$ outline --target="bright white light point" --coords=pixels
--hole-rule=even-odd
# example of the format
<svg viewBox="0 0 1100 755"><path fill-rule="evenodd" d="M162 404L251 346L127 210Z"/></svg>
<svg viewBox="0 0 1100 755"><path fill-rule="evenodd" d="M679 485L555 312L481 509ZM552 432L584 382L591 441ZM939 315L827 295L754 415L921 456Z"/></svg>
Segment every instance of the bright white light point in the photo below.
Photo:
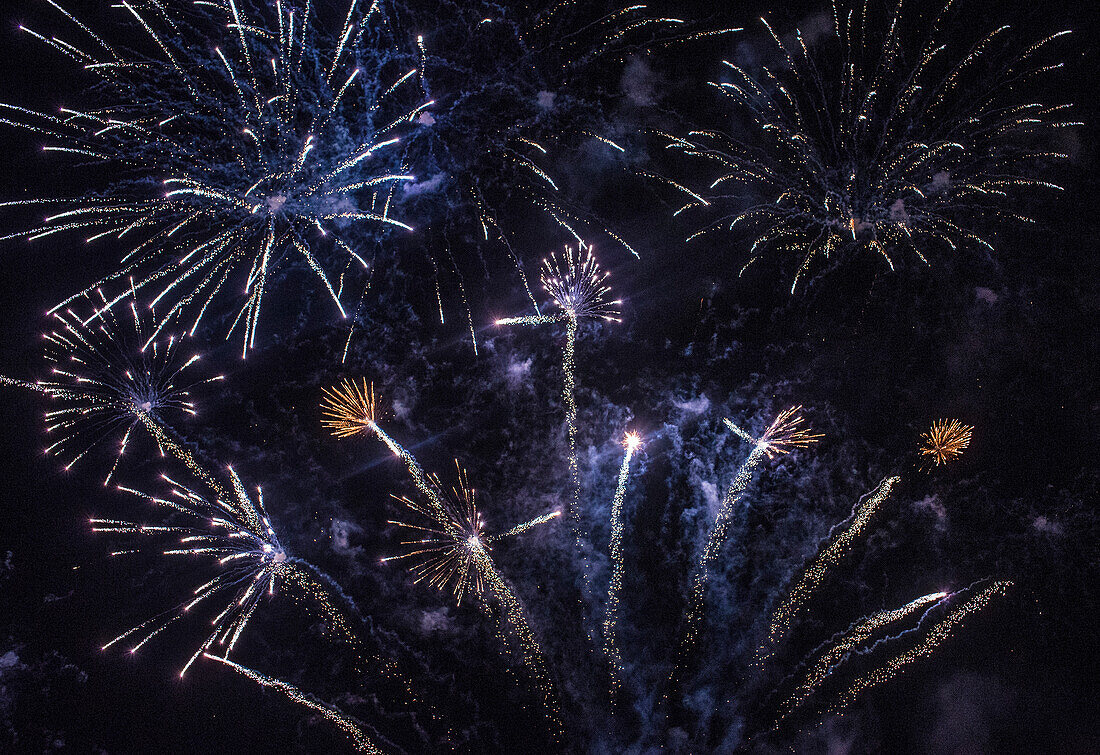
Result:
<svg viewBox="0 0 1100 755"><path fill-rule="evenodd" d="M474 548L480 545L480 537L476 535L472 535L467 538L467 544L470 548Z"/></svg>
<svg viewBox="0 0 1100 755"><path fill-rule="evenodd" d="M641 444L641 438L638 433L634 431L624 434L623 444L629 451L635 451Z"/></svg>

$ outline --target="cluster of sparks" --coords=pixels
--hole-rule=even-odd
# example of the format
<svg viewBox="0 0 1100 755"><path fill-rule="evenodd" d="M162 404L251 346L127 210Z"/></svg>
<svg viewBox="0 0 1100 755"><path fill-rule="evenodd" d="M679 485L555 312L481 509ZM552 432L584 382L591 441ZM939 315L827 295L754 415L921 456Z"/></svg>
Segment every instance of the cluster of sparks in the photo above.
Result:
<svg viewBox="0 0 1100 755"><path fill-rule="evenodd" d="M219 294L243 291L244 303L227 331L241 330L244 353L254 346L263 301L286 258L298 259L314 272L344 317L349 275L369 264L341 235L352 226L410 228L390 214L394 186L414 178L403 170L396 151L402 124L415 119L427 103L402 110L409 74L387 83L386 51L364 49L381 10L376 2L365 12L352 0L344 27L325 59L310 14L276 2L273 12L249 17L236 0L198 3L200 22L212 27L209 33L159 4L121 3L120 12L137 24L152 45L150 55L124 52L56 3L50 2L83 36L76 44L23 29L97 79L98 102L83 109L63 108L58 116L0 103L0 122L46 136L45 150L81 161L105 164L122 177L105 190L74 198L59 197L9 202L4 205L54 208L42 225L8 236L38 239L64 232L79 232L90 242L107 236L131 244L118 269L91 288L129 277L138 290L151 289L151 306L164 301L157 329L189 312L192 334ZM371 68L352 67L361 58L371 58ZM344 262L331 265L332 250Z"/></svg>
<svg viewBox="0 0 1100 755"><path fill-rule="evenodd" d="M1004 205L1016 190L1061 187L1031 176L1038 165L1067 157L1034 144L1052 130L1080 124L1066 119L1067 106L1019 100L1020 84L1061 67L1042 61L1047 45L1070 32L1055 33L1014 55L1005 49L1007 25L984 35L955 60L949 31L967 24L949 2L930 24L894 3L881 34L867 4L848 11L833 2L828 38L818 41L797 30L786 40L762 19L780 59L756 73L724 60L730 80L711 83L748 119L755 138L743 140L713 131L695 131L684 137L669 135L669 148L697 160L716 175L707 188L696 191L674 180L662 179L688 198L677 213L698 208L719 214L688 239L713 231L746 228L751 242L745 268L766 254L791 255L796 268L791 291L819 264L865 251L885 260L892 271L897 255L908 250L925 262L928 241L954 250L966 244L993 250L992 243L969 226L976 214L1032 222ZM910 36L923 37L914 48L907 41Z"/></svg>
<svg viewBox="0 0 1100 755"><path fill-rule="evenodd" d="M961 455L968 446L972 438L973 426L966 425L955 419L942 419L933 423L929 431L921 435L922 444L920 450L921 455L932 461L936 466L945 465Z"/></svg>

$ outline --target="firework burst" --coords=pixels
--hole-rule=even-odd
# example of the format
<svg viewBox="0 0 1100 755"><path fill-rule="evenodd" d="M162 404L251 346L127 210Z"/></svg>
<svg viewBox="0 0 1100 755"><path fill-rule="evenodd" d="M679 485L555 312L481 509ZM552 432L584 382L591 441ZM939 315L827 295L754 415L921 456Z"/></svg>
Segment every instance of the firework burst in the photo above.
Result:
<svg viewBox="0 0 1100 755"><path fill-rule="evenodd" d="M955 419L942 419L933 423L929 431L921 435L921 442L920 453L936 466L945 465L961 455L968 446L972 438L973 426L966 425Z"/></svg>
<svg viewBox="0 0 1100 755"><path fill-rule="evenodd" d="M85 299L92 313L79 316L71 308L54 313L55 329L44 336L46 361L51 367L51 378L36 383L0 378L6 384L42 392L58 406L45 413L47 432L59 436L45 451L62 459L67 470L99 443L120 436L117 454L103 484L109 484L137 426L147 427L159 443L166 432L167 422L181 415L196 414L190 391L205 383L222 380L223 376L200 379L190 377L191 367L201 358L197 355L183 357L181 342L172 335L155 342L150 332L156 327L140 315L134 297L127 300L126 312L100 309L105 300L102 294Z"/></svg>
<svg viewBox="0 0 1100 755"><path fill-rule="evenodd" d="M158 4L122 3L119 23L132 22L149 43L149 52L123 52L58 5L49 3L79 30L77 44L23 30L68 58L95 81L90 104L53 115L6 104L0 105L4 123L46 135L46 151L80 161L105 164L118 176L104 191L90 191L81 197L23 200L6 204L50 208L43 225L8 236L37 239L68 231L82 233L89 242L107 236L131 243L119 269L92 288L128 276L139 290L152 289L152 304L164 303L158 327L189 311L192 334L218 294L243 292L245 301L228 330L241 332L244 354L254 345L263 300L287 260L298 260L315 273L342 315L346 276L368 264L342 237L346 229L360 226L408 228L389 212L394 185L410 179L396 150L403 124L415 118L424 105L408 106L404 81L393 72L399 56L381 41L383 20L377 2L364 11L352 0L338 40L328 40L315 28L308 4L304 12L290 3L251 15L235 0L199 3L186 17Z"/></svg>
<svg viewBox="0 0 1100 755"><path fill-rule="evenodd" d="M1044 163L1067 157L1042 145L1054 130L1080 124L1066 119L1066 107L1021 99L1022 83L1061 67L1045 60L1048 44L1070 32L1057 33L1022 49L1013 48L1005 25L962 47L957 32L973 25L949 2L930 24L915 13L905 13L899 1L883 19L867 4L848 12L834 3L828 37L819 42L796 31L785 40L762 20L780 59L757 74L724 60L730 79L712 83L748 120L756 138L747 142L713 131L695 131L685 138L670 136L669 148L696 160L715 176L707 188L694 191L678 182L665 180L688 198L681 210L703 210L712 218L688 240L713 230L745 229L751 241L746 267L766 255L792 255L796 270L791 289L827 261L832 265L869 252L893 269L898 256L908 250L924 262L928 242L953 250L968 244L991 250L993 245L972 227L977 216L1032 222L1011 209L1011 201L1020 190L1061 188L1033 176Z"/></svg>
<svg viewBox="0 0 1100 755"><path fill-rule="evenodd" d="M232 468L227 468L232 496L201 492L165 475L167 494L159 496L120 486L121 490L143 499L161 516L183 520L179 523L152 525L110 518L91 518L92 531L138 540L135 547L113 551L112 557L148 551L175 558L202 557L213 560L217 573L213 578L196 588L186 600L122 633L104 645L104 650L126 640L130 643L130 654L134 653L170 625L189 615L200 604L218 604L221 608L211 623L211 631L180 671L181 678L199 657L217 643L226 657L232 651L264 597L273 595L278 581L301 565L286 553L264 509L262 491L257 487L255 500L250 496ZM156 544L143 545L149 539Z"/></svg>

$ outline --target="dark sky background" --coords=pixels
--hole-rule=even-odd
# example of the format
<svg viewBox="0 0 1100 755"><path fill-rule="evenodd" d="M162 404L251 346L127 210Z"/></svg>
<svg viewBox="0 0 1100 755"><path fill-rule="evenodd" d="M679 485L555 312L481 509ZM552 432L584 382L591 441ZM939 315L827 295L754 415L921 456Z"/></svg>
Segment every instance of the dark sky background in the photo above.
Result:
<svg viewBox="0 0 1100 755"><path fill-rule="evenodd" d="M623 323L583 327L577 356L584 500L596 520L607 515L626 428L647 436L629 485L624 637L634 709L611 721L593 700L603 679L574 620L575 582L566 529L553 524L498 546L495 558L527 608L559 689L567 690L566 719L574 751L729 751L1006 753L1100 751L1098 433L1096 240L1100 233L1096 144L1098 23L1076 2L968 2L980 29L1010 22L1027 42L1066 27L1076 32L1060 49L1066 67L1042 93L1047 102L1072 102L1083 126L1057 138L1071 159L1051 176L1066 192L1020 200L1038 224L998 229L995 253L937 251L929 268L908 263L892 274L866 260L824 277L791 298L787 272L764 267L737 279L744 257L737 240L719 236L685 246L686 221L672 218L668 195L612 161L573 151L556 166L577 201L591 207L640 252L640 261L608 244L597 249L623 305ZM405 706L391 685L362 672L301 606L278 597L260 612L240 646L236 660L302 687L364 721L389 752L550 752L535 702L480 611L411 581L401 568L377 563L396 549L391 493L411 494L404 470L374 439L335 440L320 427L321 388L347 376L373 379L394 436L446 480L456 456L465 462L491 527L500 531L555 507L568 492L560 392L560 334L552 328L500 332L490 325L497 316L526 313L524 294L504 252L452 231L480 344L476 357L453 293L441 326L425 249L439 242L426 231L395 242L368 295L368 313L345 364L339 363L346 333L306 276L293 272L273 300L249 359L208 331L198 342L206 370L226 373L226 382L196 392L200 415L175 429L211 459L233 464L248 486L263 485L267 507L289 550L332 576L349 598L367 649L396 659L426 702ZM0 750L18 752L344 751L349 745L330 724L225 669L202 663L182 682L175 673L201 639L201 629L181 625L132 658L98 646L199 583L176 564L106 562L107 542L88 533L87 517L121 512L125 502L100 484L105 459L94 455L67 473L45 455L41 397L5 389L0 403ZM782 588L859 497L891 473L904 479L870 532L837 569L793 639L792 659L862 615L989 577L1015 581L1009 596L971 619L937 652L838 716L807 709L773 736L746 741L739 726L768 706L770 677L748 678L742 662ZM709 490L724 491L746 451L720 425L724 416L759 431L780 408L800 403L824 442L768 465L752 487L752 510L723 557L693 695L722 712L669 723L652 713L652 687L674 641ZM747 26L745 33L648 58L627 76L615 71L594 79L607 87L601 117L632 144L634 167L665 167L643 128L721 123L724 110L703 87L723 56L752 56L764 13L786 29L825 7L802 1L786 5L679 3L671 11L713 26ZM118 250L60 237L0 245L0 375L41 377L45 309L112 269ZM18 23L46 17L37 1L9 0L0 7L0 100L43 108L80 100L82 85L64 64L16 31ZM84 179L42 154L38 138L1 131L0 200L79 191ZM958 463L931 473L918 468L918 435L940 416L974 424L974 442ZM530 270L564 239L545 224L518 216L513 243ZM122 483L145 484L170 466L140 441L118 472ZM86 20L104 19L106 2L68 2ZM631 103L639 85L653 93L650 106ZM594 527L597 550L606 552L607 527ZM0 234L18 228L19 217L4 213ZM597 579L606 579L606 557L598 557Z"/></svg>

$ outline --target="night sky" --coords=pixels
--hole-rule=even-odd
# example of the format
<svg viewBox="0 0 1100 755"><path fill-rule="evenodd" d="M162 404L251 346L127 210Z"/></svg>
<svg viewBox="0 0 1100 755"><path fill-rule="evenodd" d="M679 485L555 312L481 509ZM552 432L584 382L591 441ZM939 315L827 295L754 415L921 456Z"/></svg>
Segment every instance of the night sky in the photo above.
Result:
<svg viewBox="0 0 1100 755"><path fill-rule="evenodd" d="M1050 136L1046 146L1070 157L1039 175L1066 190L1015 194L1009 207L1037 219L1032 225L1007 224L980 210L966 220L996 247L927 245L928 266L901 252L894 272L866 252L820 269L792 296L793 258L771 257L745 271L750 237L722 232L684 243L699 224L649 172L702 184L655 133L707 128L749 134L711 87L724 57L749 67L771 64L764 14L783 35L830 12L821 2L652 5L652 15L691 19L693 31L745 26L745 31L646 52L640 46L563 69L552 46L524 54L510 30L528 17L518 5L407 0L384 6L406 63L423 34L435 115L410 137L406 158L418 181L394 201L414 232L350 231L374 268L345 361L348 328L305 264L284 265L271 284L253 351L242 361L239 337L223 338L242 302L229 295L185 346L203 356L194 373L226 379L194 389L198 414L171 427L214 470L231 464L250 489L258 485L286 552L313 565L361 643L353 653L288 586L263 602L231 657L349 714L384 752L903 752L976 753L1100 751L1100 526L1098 297L1100 218L1096 97L1100 25L1081 3L966 0L962 37L1010 23L1017 47L1070 27L1052 58L1065 66L1025 91L1049 103L1073 103L1079 126ZM108 559L117 541L89 532L89 516L151 517L101 480L113 461L112 438L68 470L46 454L45 396L0 386L0 752L346 752L352 744L332 723L212 661L199 661L182 681L177 673L205 637L201 619L176 623L136 654L99 648L119 632L177 604L212 573L206 562L160 558ZM514 123L518 133L604 133L626 148L622 155L587 136L565 138L544 160L622 302L621 323L582 322L576 359L581 505L591 537L592 590L586 587L569 528L560 519L494 545L493 560L522 603L560 701L566 739L554 744L524 666L475 599L455 600L379 559L402 551L400 496L418 495L403 465L374 437L334 438L321 425L322 390L347 377L374 382L382 427L450 485L456 457L467 470L489 530L498 532L564 505L571 487L561 390L564 326L496 328L496 318L532 314L512 253L535 285L539 261L571 238L528 203L499 141ZM854 659L773 732L767 724L807 655L862 617L934 592L981 586L1010 579L1008 594L966 619L936 651L838 713L827 710L839 692L895 652L890 644ZM48 377L40 336L54 327L45 310L113 271L129 246L109 237L88 246L78 233L0 242L0 375L29 381ZM692 569L718 502L750 449L722 425L725 417L758 434L780 410L797 404L823 441L762 464L711 576L704 628L672 703L661 701L684 623ZM45 1L7 0L0 5L0 101L54 112L59 105L95 107L97 91L65 60L17 29L74 35ZM3 126L0 201L105 191L133 175L41 151L48 138ZM751 662L777 603L856 502L891 475L902 477L890 499L827 577L764 670ZM626 489L621 633L627 702L611 716L599 628L610 574L608 518L626 430L644 436ZM972 444L953 464L930 469L918 454L921 433L945 416L974 426ZM116 482L155 491L158 474L182 472L138 431L117 470ZM70 0L64 7L120 45L147 53L148 43L108 0ZM458 180L475 180L497 213L509 246L486 240ZM0 236L24 230L42 215L0 207ZM339 31L347 4L325 0L315 9L324 29ZM373 671L378 657L393 663L415 692ZM912 0L906 13L933 13L938 3ZM600 229L611 229L639 253L637 259ZM941 611L900 642L926 635Z"/></svg>

